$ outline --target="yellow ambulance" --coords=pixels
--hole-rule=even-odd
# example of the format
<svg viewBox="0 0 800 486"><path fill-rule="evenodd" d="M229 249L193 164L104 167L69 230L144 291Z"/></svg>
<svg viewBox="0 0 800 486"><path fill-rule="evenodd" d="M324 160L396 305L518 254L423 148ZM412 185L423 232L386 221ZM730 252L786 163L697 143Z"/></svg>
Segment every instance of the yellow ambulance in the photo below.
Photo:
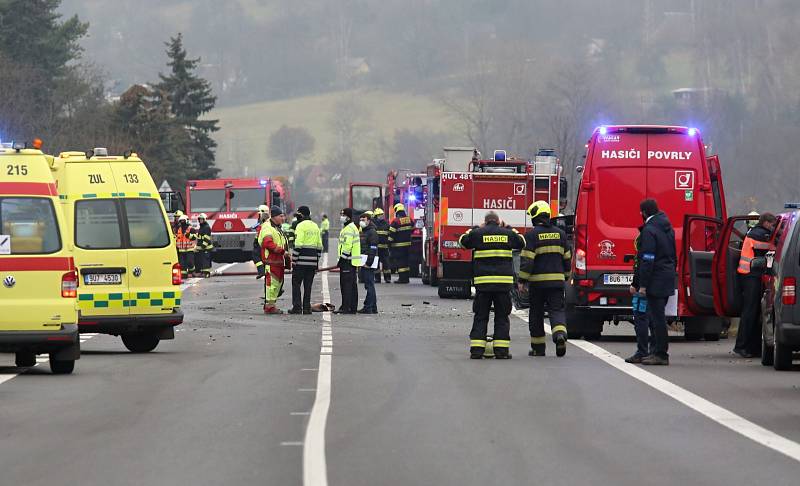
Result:
<svg viewBox="0 0 800 486"><path fill-rule="evenodd" d="M80 347L78 334L76 297L79 281L70 249L69 231L58 208L59 204L55 182L50 170L49 157L23 143L0 144L0 352L15 353L17 367L30 367L36 365L36 354L49 354L51 370L56 374L70 374L80 354Z"/></svg>
<svg viewBox="0 0 800 486"><path fill-rule="evenodd" d="M139 353L152 351L162 339L174 339L174 327L184 322L181 309L181 275L173 234L155 184L144 163L136 154L128 153L121 156L110 156L105 148L97 148L88 152L64 152L53 160L52 169L56 179L61 206L67 223L72 230L74 248L73 252L80 280L77 299L79 310L79 328L81 332L103 333L120 336L127 349Z"/></svg>

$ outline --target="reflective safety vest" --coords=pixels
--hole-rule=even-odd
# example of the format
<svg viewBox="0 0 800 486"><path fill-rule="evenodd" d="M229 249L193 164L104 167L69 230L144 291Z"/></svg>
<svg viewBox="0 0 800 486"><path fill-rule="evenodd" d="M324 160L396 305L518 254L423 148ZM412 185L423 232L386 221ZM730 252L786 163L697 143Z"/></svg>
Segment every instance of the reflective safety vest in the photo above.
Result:
<svg viewBox="0 0 800 486"><path fill-rule="evenodd" d="M268 265L281 266L285 266L285 261L284 257L287 247L287 241L283 232L278 228L273 225L271 221L262 223L258 237L258 241L263 253L262 258Z"/></svg>
<svg viewBox="0 0 800 486"><path fill-rule="evenodd" d="M194 251L196 246L197 234L195 230L189 226L185 231L180 225L175 234L177 251L181 253Z"/></svg>
<svg viewBox="0 0 800 486"><path fill-rule="evenodd" d="M763 274L764 269L752 269L752 263L755 258L764 257L768 251L775 250L775 246L769 241L771 235L769 231L762 226L757 226L748 231L742 246L739 263L737 270L738 274L743 275L748 275L759 276Z"/></svg>
<svg viewBox="0 0 800 486"><path fill-rule="evenodd" d="M413 230L413 221L402 211L397 211L397 217L392 222L389 228L388 241L391 248L410 247L411 245L411 234Z"/></svg>
<svg viewBox="0 0 800 486"><path fill-rule="evenodd" d="M490 291L511 291L514 281L513 250L521 250L525 245L525 239L514 229L500 226L495 223L489 223L482 227L470 230L459 238L459 244L464 248L473 249L473 282L477 290Z"/></svg>
<svg viewBox="0 0 800 486"><path fill-rule="evenodd" d="M323 232L329 232L330 228L330 221L327 217L321 221L320 226L320 230Z"/></svg>
<svg viewBox="0 0 800 486"><path fill-rule="evenodd" d="M564 282L568 279L570 271L571 254L567 242L566 234L559 228L550 224L536 225L525 234L526 245L521 254L519 279L528 282L534 287L555 288L563 288Z"/></svg>
<svg viewBox="0 0 800 486"><path fill-rule="evenodd" d="M320 228L311 219L304 219L295 228L295 235L294 246L292 252L293 263L298 266L308 266L317 268L321 252L323 248Z"/></svg>
<svg viewBox="0 0 800 486"><path fill-rule="evenodd" d="M338 248L338 255L340 259L350 261L353 266L361 266L361 255L360 234L359 230L352 221L350 223L345 225L340 232Z"/></svg>

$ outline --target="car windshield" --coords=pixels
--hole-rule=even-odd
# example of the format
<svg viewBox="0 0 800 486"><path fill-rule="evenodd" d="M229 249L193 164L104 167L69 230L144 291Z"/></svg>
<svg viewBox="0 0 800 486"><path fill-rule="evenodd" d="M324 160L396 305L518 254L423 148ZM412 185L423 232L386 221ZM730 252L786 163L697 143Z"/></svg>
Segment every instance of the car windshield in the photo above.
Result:
<svg viewBox="0 0 800 486"><path fill-rule="evenodd" d="M0 198L0 249L2 253L19 254L45 254L57 252L61 249L61 242L52 201L46 198L11 197L13 198Z"/></svg>
<svg viewBox="0 0 800 486"><path fill-rule="evenodd" d="M225 189L192 189L190 193L190 212L213 212L226 211L227 209L225 194Z"/></svg>
<svg viewBox="0 0 800 486"><path fill-rule="evenodd" d="M266 190L263 188L255 188L251 189L230 189L230 201L231 211L248 211L253 212L257 211L258 206L266 204Z"/></svg>

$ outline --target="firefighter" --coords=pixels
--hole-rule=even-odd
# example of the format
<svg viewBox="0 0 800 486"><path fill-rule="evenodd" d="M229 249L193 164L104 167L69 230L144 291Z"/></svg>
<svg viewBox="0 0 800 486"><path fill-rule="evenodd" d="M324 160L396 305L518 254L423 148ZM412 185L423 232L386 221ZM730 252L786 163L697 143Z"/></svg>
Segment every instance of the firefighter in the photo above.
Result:
<svg viewBox="0 0 800 486"><path fill-rule="evenodd" d="M374 217L373 222L375 226L378 237L378 255L380 267L380 271L376 271L375 282L380 284L382 273L385 283L391 283L391 270L389 254L389 225L384 216L384 211L380 208L376 208L373 212Z"/></svg>
<svg viewBox="0 0 800 486"><path fill-rule="evenodd" d="M196 271L198 271L202 277L207 278L211 277L212 262L211 253L213 249L212 233L211 228L207 221L207 214L201 213L198 217L199 228L198 229L198 241L196 249L195 262Z"/></svg>
<svg viewBox="0 0 800 486"><path fill-rule="evenodd" d="M406 214L404 205L399 203L394 206L395 214L395 219L390 223L388 239L391 251L391 255L394 262L394 266L397 270L399 278L396 283L403 284L409 283L410 269L409 254L411 243L411 234L413 230L413 224L410 218Z"/></svg>
<svg viewBox="0 0 800 486"><path fill-rule="evenodd" d="M363 253L362 266L360 270L366 293L363 307L357 312L361 314L377 314L377 299L375 289L375 276L377 267L378 237L375 225L372 221L373 215L373 211L366 211L361 216L359 221L362 236L361 247Z"/></svg>
<svg viewBox="0 0 800 486"><path fill-rule="evenodd" d="M526 245L521 254L521 260L519 290L524 292L526 283L530 297L529 328L531 339L531 350L528 356L545 356L546 343L544 327L545 306L548 309L552 335L558 357L564 356L566 352L567 330L566 325L564 287L570 271L571 252L568 247L566 235L562 230L552 224L550 205L544 201L535 201L527 210L534 227L525 234Z"/></svg>
<svg viewBox="0 0 800 486"><path fill-rule="evenodd" d="M474 317L472 329L470 333L470 359L483 359L487 343L487 332L490 310L494 305L494 328L493 341L494 355L496 359L510 359L510 322L509 318L512 308L510 292L514 284L513 250L521 250L525 245L525 240L516 230L501 225L499 216L492 210L486 214L483 226L468 231L458 239L461 247L473 250L473 281L477 292L473 305Z"/></svg>
<svg viewBox="0 0 800 486"><path fill-rule="evenodd" d="M187 276L195 271L195 250L197 239L197 232L189 223L189 219L185 214L178 217L178 224L175 233L176 244L181 272L183 278L187 278Z"/></svg>
<svg viewBox="0 0 800 486"><path fill-rule="evenodd" d="M283 285L286 267L291 265L287 254L288 244L285 233L280 229L285 221L285 215L279 206L273 206L270 210L271 218L266 223L262 224L258 239L259 244L262 249L262 258L266 264L265 293L265 304L263 309L265 314L282 314L283 312L276 307L277 300L281 293Z"/></svg>
<svg viewBox="0 0 800 486"><path fill-rule="evenodd" d="M771 233L775 230L777 219L772 213L764 213L759 216L757 224L747 232L742 248L737 271L742 291L742 309L738 333L733 352L742 357L749 358L759 355L761 351L760 305L763 292L762 277L766 269L765 255L775 249L771 242Z"/></svg>
<svg viewBox="0 0 800 486"><path fill-rule="evenodd" d="M258 237L262 224L269 220L270 216L269 206L261 205L258 208L258 223L250 229L256 234L253 240L252 256L252 260L257 270L256 280L265 277L265 265L261 255L261 249L258 242Z"/></svg>
<svg viewBox="0 0 800 486"><path fill-rule="evenodd" d="M311 290L323 248L320 228L313 221L310 217L310 209L306 206L298 207L299 221L295 228L295 239L292 254L293 263L292 268L292 309L288 312L292 314L311 314Z"/></svg>
<svg viewBox="0 0 800 486"><path fill-rule="evenodd" d="M321 235L323 247L323 251L326 255L329 250L329 241L330 223L329 219L327 215L323 213L322 218L320 224Z"/></svg>
<svg viewBox="0 0 800 486"><path fill-rule="evenodd" d="M290 222L284 223L283 228L285 234L287 238L288 249L292 249L294 245L295 234L295 230L297 225L301 220L302 216L296 211L295 211Z"/></svg>
<svg viewBox="0 0 800 486"><path fill-rule="evenodd" d="M358 292L356 272L361 265L361 254L359 230L353 220L353 208L346 208L341 211L340 218L342 228L339 236L338 249L338 261L337 265L340 271L340 285L342 297L342 303L340 307L335 313L340 314L356 314L358 306Z"/></svg>
<svg viewBox="0 0 800 486"><path fill-rule="evenodd" d="M176 233L180 225L180 221L181 217L185 215L182 210L176 210L173 216L172 226L173 232L174 233Z"/></svg>

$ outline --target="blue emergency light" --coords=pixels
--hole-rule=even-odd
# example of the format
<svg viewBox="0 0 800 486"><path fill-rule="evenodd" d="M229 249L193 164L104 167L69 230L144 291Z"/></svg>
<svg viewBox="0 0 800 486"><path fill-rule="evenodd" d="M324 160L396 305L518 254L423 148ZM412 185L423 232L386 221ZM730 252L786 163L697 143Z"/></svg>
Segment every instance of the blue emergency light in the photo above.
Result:
<svg viewBox="0 0 800 486"><path fill-rule="evenodd" d="M507 161L506 160L506 151L504 150L495 150L494 153L494 161L499 162Z"/></svg>
<svg viewBox="0 0 800 486"><path fill-rule="evenodd" d="M598 130L601 136L602 135L606 135L608 130L607 127L603 126L600 126Z"/></svg>
<svg viewBox="0 0 800 486"><path fill-rule="evenodd" d="M697 133L698 130L695 128L689 128L687 132L687 133L690 137L694 137Z"/></svg>
<svg viewBox="0 0 800 486"><path fill-rule="evenodd" d="M408 201L411 202L415 202L416 200L416 195L412 193L409 193L408 196Z"/></svg>
<svg viewBox="0 0 800 486"><path fill-rule="evenodd" d="M261 179L259 182L262 187L266 187L267 183L267 180Z"/></svg>

